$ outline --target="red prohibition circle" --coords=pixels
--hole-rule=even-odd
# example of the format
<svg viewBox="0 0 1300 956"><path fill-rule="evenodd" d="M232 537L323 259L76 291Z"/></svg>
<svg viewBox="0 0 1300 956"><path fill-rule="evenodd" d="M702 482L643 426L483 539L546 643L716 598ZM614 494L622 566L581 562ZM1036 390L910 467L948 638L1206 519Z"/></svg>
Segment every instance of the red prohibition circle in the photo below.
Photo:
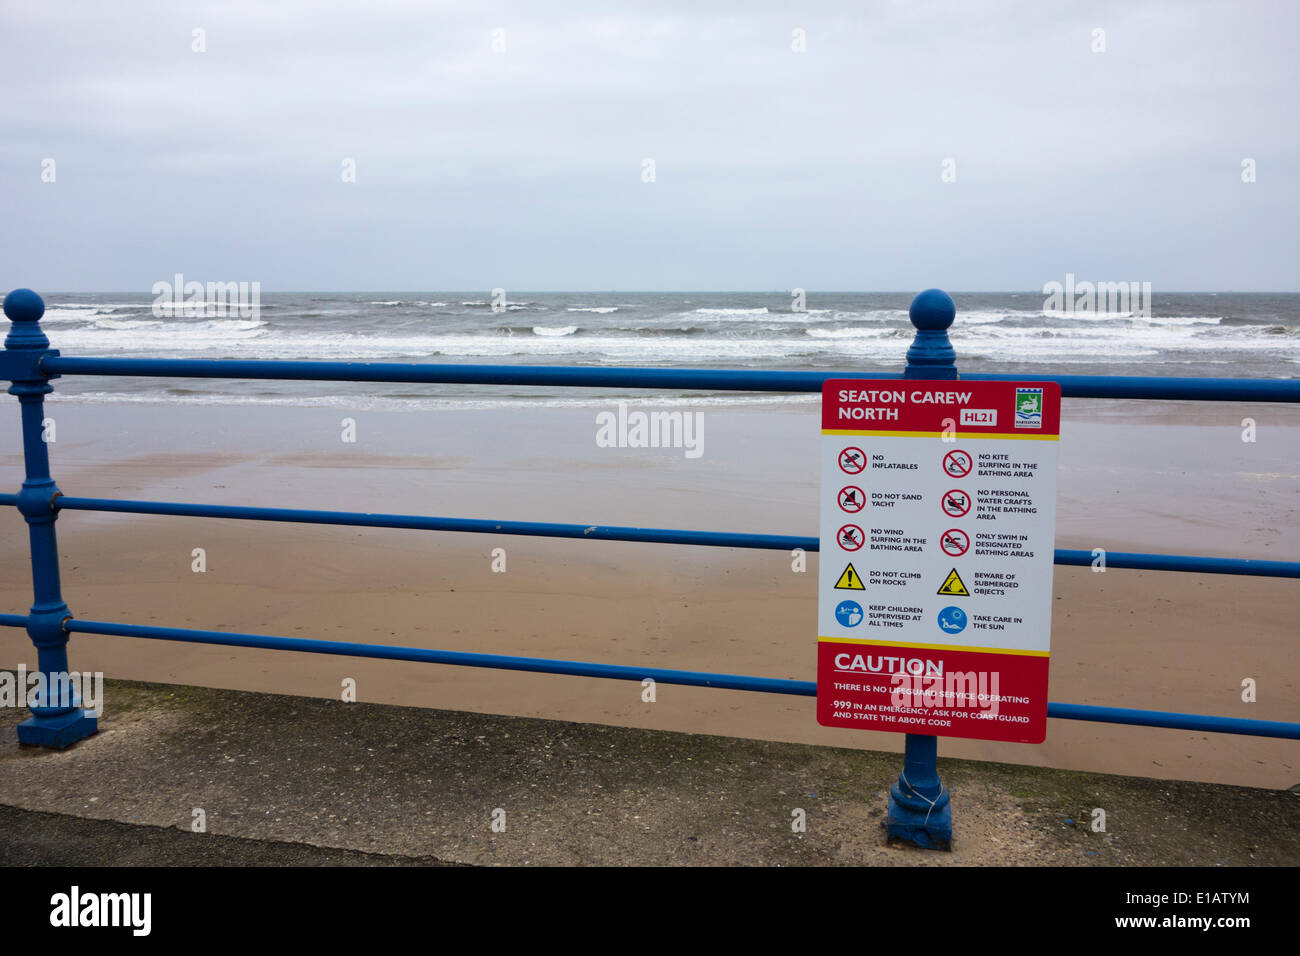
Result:
<svg viewBox="0 0 1300 956"><path fill-rule="evenodd" d="M968 494L958 489L952 489L944 493L941 500L941 507L946 514L953 517L961 517L969 512L971 505L971 499Z"/></svg>
<svg viewBox="0 0 1300 956"><path fill-rule="evenodd" d="M842 510L849 513L856 513L862 510L865 503L865 495L861 488L853 485L849 485L840 489L837 495L837 502Z"/></svg>
<svg viewBox="0 0 1300 956"><path fill-rule="evenodd" d="M846 524L840 528L837 534L837 543L841 549L852 552L858 551L864 543L864 536L861 527L855 524Z"/></svg>
<svg viewBox="0 0 1300 956"><path fill-rule="evenodd" d="M945 554L954 557L964 555L969 548L970 542L968 535L959 529L949 529L940 535L940 545Z"/></svg>
<svg viewBox="0 0 1300 956"><path fill-rule="evenodd" d="M973 462L970 454L962 450L954 450L946 454L943 459L942 466L945 473L955 478L964 478L969 474L973 466Z"/></svg>
<svg viewBox="0 0 1300 956"><path fill-rule="evenodd" d="M838 464L842 471L851 475L856 475L861 473L865 468L865 455L861 448L854 446L849 446L841 451L838 456ZM859 463L857 468L846 467L845 458L852 453L856 453L856 459Z"/></svg>

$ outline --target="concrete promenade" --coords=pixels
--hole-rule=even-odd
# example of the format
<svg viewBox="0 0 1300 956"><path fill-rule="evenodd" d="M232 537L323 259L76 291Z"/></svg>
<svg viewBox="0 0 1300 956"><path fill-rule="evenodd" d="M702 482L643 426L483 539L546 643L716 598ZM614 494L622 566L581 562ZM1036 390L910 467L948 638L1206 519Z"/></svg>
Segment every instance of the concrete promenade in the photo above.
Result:
<svg viewBox="0 0 1300 956"><path fill-rule="evenodd" d="M711 736L156 684L109 681L100 733L62 752L21 748L14 730L25 710L0 711L0 865L226 865L989 865L1295 865L1300 862L1300 794L942 759L939 766L954 806L954 848L950 854L886 845L882 825L888 790L901 767L901 755ZM1090 827L1095 807L1106 811L1106 832ZM191 832L196 807L205 813L206 833ZM795 810L805 811L806 832L791 829ZM505 811L505 832L492 831L496 810Z"/></svg>

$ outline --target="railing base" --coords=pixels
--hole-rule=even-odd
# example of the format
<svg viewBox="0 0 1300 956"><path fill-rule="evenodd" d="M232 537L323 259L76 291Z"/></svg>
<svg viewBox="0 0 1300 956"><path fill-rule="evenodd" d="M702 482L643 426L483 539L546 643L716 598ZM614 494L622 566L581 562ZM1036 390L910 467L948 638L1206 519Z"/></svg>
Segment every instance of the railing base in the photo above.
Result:
<svg viewBox="0 0 1300 956"><path fill-rule="evenodd" d="M904 803L900 785L897 781L891 789L886 830L887 841L900 840L920 848L946 851L951 849L952 827L951 807L945 792L941 806L917 808Z"/></svg>
<svg viewBox="0 0 1300 956"><path fill-rule="evenodd" d="M62 749L97 732L98 717L88 715L83 708L77 708L66 713L55 716L31 717L18 725L18 736L20 744Z"/></svg>
<svg viewBox="0 0 1300 956"><path fill-rule="evenodd" d="M937 736L908 733L905 738L904 768L890 790L886 828L888 841L898 839L923 849L951 850L952 814L949 790L943 786L937 770Z"/></svg>

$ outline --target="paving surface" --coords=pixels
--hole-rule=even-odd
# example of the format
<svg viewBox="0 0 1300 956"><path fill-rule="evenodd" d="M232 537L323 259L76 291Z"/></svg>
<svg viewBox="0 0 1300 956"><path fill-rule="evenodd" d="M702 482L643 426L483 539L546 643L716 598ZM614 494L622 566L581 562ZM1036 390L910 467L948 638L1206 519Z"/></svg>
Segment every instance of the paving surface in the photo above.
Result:
<svg viewBox="0 0 1300 956"><path fill-rule="evenodd" d="M60 752L18 746L15 728L25 711L0 711L0 863L89 865L188 864L271 865L549 864L690 865L1295 865L1300 862L1300 793L939 759L954 808L954 849L944 853L886 844L883 828L888 789L901 768L899 755L742 739L111 680L106 686L107 712L97 735ZM1105 832L1093 830L1096 809L1105 812ZM799 810L807 821L803 833L791 826ZM207 829L192 830L199 809Z"/></svg>

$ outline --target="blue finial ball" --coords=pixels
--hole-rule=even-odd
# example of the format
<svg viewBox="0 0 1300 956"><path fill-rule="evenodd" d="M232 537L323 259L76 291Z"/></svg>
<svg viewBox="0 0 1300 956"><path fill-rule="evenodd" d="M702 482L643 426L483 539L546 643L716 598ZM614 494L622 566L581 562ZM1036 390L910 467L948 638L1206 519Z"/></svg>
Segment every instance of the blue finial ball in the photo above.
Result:
<svg viewBox="0 0 1300 956"><path fill-rule="evenodd" d="M915 296L909 310L909 316L912 323L917 330L947 330L955 320L956 309L954 301L947 293L939 289L928 289Z"/></svg>
<svg viewBox="0 0 1300 956"><path fill-rule="evenodd" d="M3 304L3 313L13 322L38 322L45 312L45 305L41 296L32 290L24 288L20 288L11 291L5 298Z"/></svg>

